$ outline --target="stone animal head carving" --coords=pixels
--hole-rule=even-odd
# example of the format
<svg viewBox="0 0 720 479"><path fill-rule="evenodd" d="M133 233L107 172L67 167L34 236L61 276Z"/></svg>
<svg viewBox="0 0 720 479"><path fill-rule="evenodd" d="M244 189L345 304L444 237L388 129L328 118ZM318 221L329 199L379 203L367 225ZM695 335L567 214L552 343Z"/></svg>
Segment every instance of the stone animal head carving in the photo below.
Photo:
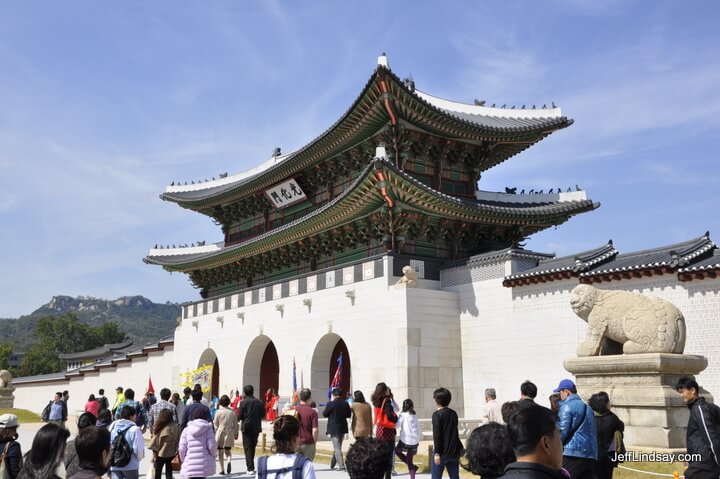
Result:
<svg viewBox="0 0 720 479"><path fill-rule="evenodd" d="M402 270L404 277L407 281L413 280L417 280L417 274L415 270L412 266L407 265L402 268Z"/></svg>
<svg viewBox="0 0 720 479"><path fill-rule="evenodd" d="M5 370L0 370L0 388L10 388L12 384L12 375L9 371Z"/></svg>
<svg viewBox="0 0 720 479"><path fill-rule="evenodd" d="M588 318L598 299L597 290L593 287L588 285L580 284L571 291L570 302L573 312L587 322Z"/></svg>

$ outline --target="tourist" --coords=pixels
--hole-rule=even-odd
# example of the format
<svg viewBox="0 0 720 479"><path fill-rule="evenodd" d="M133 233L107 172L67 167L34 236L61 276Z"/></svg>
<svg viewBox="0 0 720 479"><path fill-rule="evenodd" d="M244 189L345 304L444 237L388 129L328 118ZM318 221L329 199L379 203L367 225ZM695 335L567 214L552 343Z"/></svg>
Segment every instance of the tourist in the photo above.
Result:
<svg viewBox="0 0 720 479"><path fill-rule="evenodd" d="M194 401L194 397L192 395L192 391L198 391L201 393L201 401L200 399L201 404L205 405L209 409L210 404L206 397L204 396L202 386L198 383L196 383L193 387L193 388L191 392L191 398L192 396Z"/></svg>
<svg viewBox="0 0 720 479"><path fill-rule="evenodd" d="M98 419L96 425L98 427L108 429L112 422L112 414L110 410L106 409L101 409L98 414Z"/></svg>
<svg viewBox="0 0 720 479"><path fill-rule="evenodd" d="M559 416L559 427L564 448L563 459L563 468L569 472L572 479L591 479L594 475L598 454L598 449L594 416L592 409L579 398L574 382L565 378L553 392L559 393L561 398Z"/></svg>
<svg viewBox="0 0 720 479"><path fill-rule="evenodd" d="M520 401L509 401L502 404L501 409L502 424L506 424L510 416L515 413L521 408Z"/></svg>
<svg viewBox="0 0 720 479"><path fill-rule="evenodd" d="M408 467L410 479L414 479L418 467L413 464L413 458L417 453L420 437L420 431L419 424L412 399L404 399L402 406L402 411L399 415L396 425L397 434L400 439L395 448L395 453Z"/></svg>
<svg viewBox="0 0 720 479"><path fill-rule="evenodd" d="M535 399L537 395L537 386L529 380L527 380L521 384L520 391L520 399L518 402L520 408L535 405Z"/></svg>
<svg viewBox="0 0 720 479"><path fill-rule="evenodd" d="M219 398L216 396L214 394L209 404L209 407L211 415L211 419L214 421L216 413L217 413L219 406Z"/></svg>
<svg viewBox="0 0 720 479"><path fill-rule="evenodd" d="M128 405L124 405L119 410L120 418L113 422L110 426L109 430L111 434L111 444L115 443L115 438L120 434L124 435L125 440L132 450L130 461L125 466L111 465L110 470L113 479L137 479L139 474L139 466L140 462L144 456L145 449L143 436L141 430L136 424L136 416L138 412L134 406ZM129 388L126 393L131 392Z"/></svg>
<svg viewBox="0 0 720 479"><path fill-rule="evenodd" d="M41 417L44 422L49 422L57 424L65 428L65 423L68 415L66 402L63 400L63 396L61 392L55 393L54 399L49 402L42 412Z"/></svg>
<svg viewBox="0 0 720 479"><path fill-rule="evenodd" d="M515 461L515 456L506 426L496 423L488 423L474 429L468 438L465 453L466 462L462 467L473 474L479 476L483 479L495 479L503 475L506 466Z"/></svg>
<svg viewBox="0 0 720 479"><path fill-rule="evenodd" d="M122 404L125 402L126 398L122 387L118 386L116 389L116 397L111 411L113 415L113 417L115 417Z"/></svg>
<svg viewBox="0 0 720 479"><path fill-rule="evenodd" d="M482 416L483 423L495 422L503 424L503 422L500 403L496 400L496 390L493 388L487 388L484 393L486 402Z"/></svg>
<svg viewBox="0 0 720 479"><path fill-rule="evenodd" d="M157 399L154 393L154 390L150 390L146 392L144 397L142 401L142 405L146 413L146 416L148 416L152 406L157 403ZM152 432L152 426L148 426L150 429Z"/></svg>
<svg viewBox="0 0 720 479"><path fill-rule="evenodd" d="M542 406L523 408L511 417L507 425L507 432L516 457L516 461L505 466L505 474L499 479L567 479L567 475L562 472L563 454L563 447L558 427L553 412Z"/></svg>
<svg viewBox="0 0 720 479"><path fill-rule="evenodd" d="M68 441L66 446L63 460L67 476L71 476L75 474L79 471L79 457L76 450L75 438ZM85 412L78 417L77 424L78 432L83 430L88 427L95 426L97 421L96 416L89 412Z"/></svg>
<svg viewBox="0 0 720 479"><path fill-rule="evenodd" d="M171 397L171 392L167 387L160 390L160 400L151 405L148 415L148 427L152 435L154 430L154 425L161 411L166 409L171 411L172 420L177 423L178 419L176 406L169 401Z"/></svg>
<svg viewBox="0 0 720 479"><path fill-rule="evenodd" d="M109 402L107 398L106 396L105 398L105 393L104 389L100 388L98 391L98 395L96 396L96 400L98 401L100 408L99 407L100 410L105 409L109 409Z"/></svg>
<svg viewBox="0 0 720 479"><path fill-rule="evenodd" d="M274 454L270 456L264 456L258 459L258 479L291 479L299 476L305 479L315 479L315 472L312 462L304 456L295 452L299 446L300 428L300 423L294 416L284 415L275 420L273 426Z"/></svg>
<svg viewBox="0 0 720 479"><path fill-rule="evenodd" d="M275 393L273 389L268 389L265 395L265 400L266 420L272 423L276 419L278 415L279 400L279 396Z"/></svg>
<svg viewBox="0 0 720 479"><path fill-rule="evenodd" d="M366 401L363 393L359 390L354 392L354 399L351 407L352 413L351 428L353 436L356 439L363 437L372 437L372 408Z"/></svg>
<svg viewBox="0 0 720 479"><path fill-rule="evenodd" d="M296 412L296 417L300 423L300 437L297 452L312 461L314 460L316 449L316 443L319 435L318 420L318 414L316 410L310 406L311 400L311 391L305 388L301 390L299 395L300 403L293 408Z"/></svg>
<svg viewBox="0 0 720 479"><path fill-rule="evenodd" d="M146 431L148 421L145 409L141 403L135 400L135 394L133 389L127 388L124 393L125 400L119 407L115 414L115 420L120 419L122 409L126 406L132 407L136 411L135 420L135 424L142 429L143 435Z"/></svg>
<svg viewBox="0 0 720 479"><path fill-rule="evenodd" d="M110 459L110 432L106 429L93 426L89 426L78 432L74 442L79 462L79 469L72 477L68 471L68 479L99 479L108 473L108 463Z"/></svg>
<svg viewBox="0 0 720 479"><path fill-rule="evenodd" d="M684 376L677 381L676 389L689 409L690 413L686 433L686 444L687 452L690 457L699 455L700 460L688 462L685 477L694 479L717 478L720 474L720 466L718 456L720 452L720 412L717 406L706 402L705 398L699 395L700 388L694 377Z"/></svg>
<svg viewBox="0 0 720 479"><path fill-rule="evenodd" d="M16 479L22 467L22 457L21 446L17 441L18 437L17 430L19 426L18 419L15 414L2 414L0 417L0 453L4 457L5 467L9 479Z"/></svg>
<svg viewBox="0 0 720 479"><path fill-rule="evenodd" d="M189 387L185 387L183 390L183 394L182 401L184 405L188 405L188 404L191 400L191 395L192 389Z"/></svg>
<svg viewBox="0 0 720 479"><path fill-rule="evenodd" d="M92 414L97 418L100 408L100 404L97 400L94 394L90 394L87 402L84 407L84 411Z"/></svg>
<svg viewBox="0 0 720 479"><path fill-rule="evenodd" d="M240 394L239 390L236 390L233 398L231 404L231 408L237 416L239 405L239 404L242 398Z"/></svg>
<svg viewBox="0 0 720 479"><path fill-rule="evenodd" d="M176 414L177 422L180 423L184 415L185 404L178 393L172 393L171 400L170 398L170 403L174 405L176 409Z"/></svg>
<svg viewBox="0 0 720 479"><path fill-rule="evenodd" d="M382 479L385 475L388 468L387 460L389 443L386 441L381 441L371 437L360 437L350 446L346 460L346 467L350 479Z"/></svg>
<svg viewBox="0 0 720 479"><path fill-rule="evenodd" d="M264 408L261 401L253 396L255 390L251 384L244 386L244 398L241 402L239 407L238 420L242 422L241 430L242 434L243 445L248 475L255 472L254 460L258 437L262 428L262 420L264 416Z"/></svg>
<svg viewBox="0 0 720 479"><path fill-rule="evenodd" d="M610 402L607 393L601 391L591 396L588 402L594 413L597 437L598 451L598 460L596 466L595 479L611 479L613 475L614 469L618 464L617 454L623 454L623 439L624 423L614 413L610 411Z"/></svg>
<svg viewBox="0 0 720 479"><path fill-rule="evenodd" d="M376 439L387 442L387 450L385 479L390 479L395 455L394 450L396 434L396 423L398 419L392 405L392 393L385 383L383 382L377 384L371 398L374 410L374 422L376 426Z"/></svg>
<svg viewBox="0 0 720 479"><path fill-rule="evenodd" d="M219 400L219 408L214 417L214 423L218 453L218 459L220 466L220 475L231 474L231 453L234 442L239 437L239 427L236 416L232 409L229 407L230 403L230 399L227 395L223 395ZM227 470L225 470L224 463L225 456L227 459Z"/></svg>
<svg viewBox="0 0 720 479"><path fill-rule="evenodd" d="M556 418L556 420L559 420L559 416L560 404L561 399L560 394L556 393L552 393L549 397L550 410L552 411Z"/></svg>
<svg viewBox="0 0 720 479"><path fill-rule="evenodd" d="M433 441L433 461L431 465L431 479L441 479L444 469L447 469L450 479L459 479L459 459L463 452L463 446L459 438L458 427L458 417L455 411L448 407L452 397L450 391L444 387L434 390L433 398L437 408L432 417Z"/></svg>
<svg viewBox="0 0 720 479"><path fill-rule="evenodd" d="M64 453L66 446L66 442L70 434L68 430L57 423L53 422L41 427L35 435L31 446L31 450L25 455L23 464L20 472L17 477L20 479L65 479L66 473L63 462ZM61 399L63 394L59 393Z"/></svg>
<svg viewBox="0 0 720 479"><path fill-rule="evenodd" d="M212 428L212 423L208 421L204 410L197 408L193 410L187 426L182 432L179 445L179 455L182 465L180 474L181 478L205 478L216 473L215 458L217 451L217 445Z"/></svg>
<svg viewBox="0 0 720 479"><path fill-rule="evenodd" d="M173 416L173 411L169 409L161 409L157 414L157 418L153 424L152 437L149 447L153 452L154 474L155 479L161 479L163 468L165 469L165 473L166 479L172 479L172 473L171 462L178 452L180 436L180 429L178 424Z"/></svg>
<svg viewBox="0 0 720 479"><path fill-rule="evenodd" d="M323 416L328 418L327 425L326 434L330 436L333 447L334 453L331 463L331 470L337 465L339 471L345 471L345 465L342 448L343 439L348 432L347 419L351 418L351 409L343 397L343 393L341 388L337 387L332 390L333 400L327 403L323 412Z"/></svg>
<svg viewBox="0 0 720 479"><path fill-rule="evenodd" d="M192 403L186 405L183 412L183 416L181 424L181 428L184 429L197 410L202 411L207 422L211 422L211 414L209 409L206 405L202 404L202 391L198 390L191 390Z"/></svg>

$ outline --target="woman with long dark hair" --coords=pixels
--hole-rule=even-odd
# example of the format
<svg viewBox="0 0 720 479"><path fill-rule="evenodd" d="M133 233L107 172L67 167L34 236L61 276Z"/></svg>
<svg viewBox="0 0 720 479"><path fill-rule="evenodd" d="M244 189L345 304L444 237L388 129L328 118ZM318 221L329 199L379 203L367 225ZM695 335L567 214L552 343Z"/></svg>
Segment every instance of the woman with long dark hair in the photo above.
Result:
<svg viewBox="0 0 720 479"><path fill-rule="evenodd" d="M315 472L312 462L300 454L296 454L300 438L300 422L294 416L282 415L273 422L273 436L274 440L273 455L260 457L258 461L258 477L273 477L277 479L291 479L295 470L301 470L303 479L316 479Z"/></svg>
<svg viewBox="0 0 720 479"><path fill-rule="evenodd" d="M66 477L66 472L64 467L63 460L67 440L70 434L68 430L61 426L55 423L48 423L39 429L34 438L32 443L31 450L26 454L22 469L18 477L24 479L60 479Z"/></svg>
<svg viewBox="0 0 720 479"><path fill-rule="evenodd" d="M353 400L351 407L352 412L351 429L352 433L355 439L362 437L372 437L372 408L366 401L362 391L356 390L354 393Z"/></svg>
<svg viewBox="0 0 720 479"><path fill-rule="evenodd" d="M396 433L396 424L398 420L398 416L396 415L392 404L393 400L392 394L386 383L382 382L377 384L371 398L374 409L374 423L376 426L376 438L381 441L387 441L389 453L388 456L387 470L385 474L385 479L391 479L392 469L395 454L394 450Z"/></svg>
<svg viewBox="0 0 720 479"><path fill-rule="evenodd" d="M172 409L161 409L153 428L153 436L149 448L153 451L154 475L155 479L160 479L164 466L165 470L166 479L172 479L171 460L177 455L180 436L179 425L173 419Z"/></svg>

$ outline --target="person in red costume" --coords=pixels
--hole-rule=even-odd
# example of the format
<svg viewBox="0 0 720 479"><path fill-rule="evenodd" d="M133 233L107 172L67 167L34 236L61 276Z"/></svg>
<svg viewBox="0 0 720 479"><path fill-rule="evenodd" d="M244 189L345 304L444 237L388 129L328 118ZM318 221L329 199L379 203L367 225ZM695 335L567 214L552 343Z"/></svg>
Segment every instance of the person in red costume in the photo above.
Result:
<svg viewBox="0 0 720 479"><path fill-rule="evenodd" d="M279 396L274 393L273 389L268 389L265 395L265 400L266 420L272 423L276 419L278 415L277 408Z"/></svg>

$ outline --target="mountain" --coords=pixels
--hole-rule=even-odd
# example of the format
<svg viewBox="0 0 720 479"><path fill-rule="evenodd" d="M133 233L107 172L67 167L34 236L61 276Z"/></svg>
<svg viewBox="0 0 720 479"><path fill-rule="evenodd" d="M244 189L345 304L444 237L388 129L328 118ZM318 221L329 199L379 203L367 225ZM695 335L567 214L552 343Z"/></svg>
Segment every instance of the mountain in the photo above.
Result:
<svg viewBox="0 0 720 479"><path fill-rule="evenodd" d="M11 343L15 352L25 351L33 342L33 332L38 319L45 316L58 316L68 313L75 313L81 323L97 326L109 321L116 321L121 329L139 346L172 335L176 326L176 320L181 314L181 306L175 303L158 304L142 296L127 296L111 300L82 296L75 298L68 296L54 296L49 302L28 315L15 319L0 319L0 343Z"/></svg>

